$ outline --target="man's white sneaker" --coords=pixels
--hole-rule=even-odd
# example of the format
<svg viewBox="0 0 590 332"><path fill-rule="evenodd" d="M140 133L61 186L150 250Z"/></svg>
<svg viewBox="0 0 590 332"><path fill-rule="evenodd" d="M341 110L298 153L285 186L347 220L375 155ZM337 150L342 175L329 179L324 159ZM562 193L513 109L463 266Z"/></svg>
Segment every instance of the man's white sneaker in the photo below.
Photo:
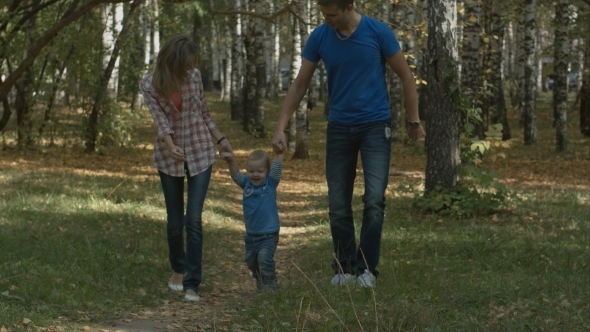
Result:
<svg viewBox="0 0 590 332"><path fill-rule="evenodd" d="M348 273L344 273L346 274L335 274L332 279L331 282L332 285L337 285L342 286L340 285L352 284L356 282L356 280L355 276Z"/></svg>
<svg viewBox="0 0 590 332"><path fill-rule="evenodd" d="M361 287L368 287L372 288L375 287L376 283L376 277L368 270L364 270L366 271L362 274L358 276L358 282Z"/></svg>

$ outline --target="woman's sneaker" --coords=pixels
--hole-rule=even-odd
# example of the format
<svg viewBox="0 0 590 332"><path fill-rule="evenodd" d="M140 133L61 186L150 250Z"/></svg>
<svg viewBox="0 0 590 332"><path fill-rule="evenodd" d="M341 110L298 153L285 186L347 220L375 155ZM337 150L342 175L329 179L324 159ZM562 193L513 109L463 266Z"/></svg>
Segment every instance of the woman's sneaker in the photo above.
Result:
<svg viewBox="0 0 590 332"><path fill-rule="evenodd" d="M335 274L331 280L331 284L334 285L340 286L348 284L352 284L356 283L356 279L355 276L348 273L344 273L346 274Z"/></svg>
<svg viewBox="0 0 590 332"><path fill-rule="evenodd" d="M376 277L368 270L364 270L366 271L362 274L358 276L358 282L361 287L368 287L372 288L375 287L376 283Z"/></svg>

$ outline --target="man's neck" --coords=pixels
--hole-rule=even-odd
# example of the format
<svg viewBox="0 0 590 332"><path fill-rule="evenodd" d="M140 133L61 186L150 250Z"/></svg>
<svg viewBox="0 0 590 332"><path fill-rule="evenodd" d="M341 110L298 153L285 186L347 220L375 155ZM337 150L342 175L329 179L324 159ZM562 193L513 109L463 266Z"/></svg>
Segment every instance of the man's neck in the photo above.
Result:
<svg viewBox="0 0 590 332"><path fill-rule="evenodd" d="M360 19L360 14L353 10L350 15L348 21L347 21L345 26L341 29L339 30L343 33L347 34L347 35L351 34L355 31L358 26Z"/></svg>

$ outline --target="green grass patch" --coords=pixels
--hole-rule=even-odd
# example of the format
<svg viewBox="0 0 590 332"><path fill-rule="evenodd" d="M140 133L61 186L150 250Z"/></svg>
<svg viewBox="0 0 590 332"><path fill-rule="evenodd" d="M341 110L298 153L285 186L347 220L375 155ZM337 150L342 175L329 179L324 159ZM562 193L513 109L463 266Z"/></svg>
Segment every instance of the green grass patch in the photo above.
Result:
<svg viewBox="0 0 590 332"><path fill-rule="evenodd" d="M231 312L226 316L214 314L207 330L250 331L590 331L590 195L587 178L579 177L576 184L580 190L568 189L537 170L533 177L539 184L519 184L517 176L508 186L519 199L497 213L482 217L458 219L423 213L412 208L413 190L419 190L423 179L411 177L425 168L423 143L396 143L392 153L394 170L413 174L390 177L377 287L373 290L330 286L332 245L327 216L327 192L323 171L325 121L319 107L311 113L310 160L285 160L283 181L279 188L279 209L284 222L277 259L280 288L272 294L242 290L254 281L243 276L243 233L239 189L230 181L225 164L216 162L204 212L204 276L201 290L204 300L199 307ZM17 332L33 329L22 324L25 317L37 327L60 326L71 332L87 325L99 328L107 322L147 309L154 311L167 301L180 302L182 295L169 291L165 284L171 273L167 257L164 202L157 173L150 166L149 147L155 135L147 111L138 118L127 147L103 148L98 155L88 156L56 147L44 147L38 152L1 151L0 170L0 325ZM242 134L240 123L230 121L228 105L211 98L210 103L217 123L229 139L242 162L253 148L270 149L269 138L257 139ZM556 165L566 161L553 157L553 144L546 140L533 147L519 147L507 151L507 163L529 158L532 162L512 165L514 170L531 166L549 155ZM358 181L352 208L357 221L362 219L362 181ZM214 301L206 301L224 292L231 292L233 300L215 307ZM265 125L270 129L276 114L269 112ZM72 164L67 158L79 158L87 164ZM576 156L585 153L580 142ZM63 168L53 158L64 158ZM278 110L278 104L269 103L269 109ZM549 109L538 118L547 119Z"/></svg>

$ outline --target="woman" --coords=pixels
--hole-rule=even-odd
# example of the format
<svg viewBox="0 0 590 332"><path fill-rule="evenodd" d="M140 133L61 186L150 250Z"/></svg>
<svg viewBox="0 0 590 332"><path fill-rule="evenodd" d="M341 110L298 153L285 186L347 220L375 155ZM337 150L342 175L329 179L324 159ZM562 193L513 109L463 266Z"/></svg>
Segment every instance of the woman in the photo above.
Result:
<svg viewBox="0 0 590 332"><path fill-rule="evenodd" d="M140 87L156 126L157 134L152 162L157 169L160 177L165 201L167 216L167 235L169 250L169 258L173 273L167 284L173 290L185 292L185 299L191 301L199 301L198 291L202 276L202 210L211 175L211 168L216 156L215 143L219 146L219 151L233 154L232 146L216 127L205 100L200 72L197 68L197 47L188 36L179 34L169 38L162 47L158 55L153 73L147 75L140 81ZM188 183L186 213L184 209L184 184L185 174ZM186 228L186 252L183 236L183 228Z"/></svg>

